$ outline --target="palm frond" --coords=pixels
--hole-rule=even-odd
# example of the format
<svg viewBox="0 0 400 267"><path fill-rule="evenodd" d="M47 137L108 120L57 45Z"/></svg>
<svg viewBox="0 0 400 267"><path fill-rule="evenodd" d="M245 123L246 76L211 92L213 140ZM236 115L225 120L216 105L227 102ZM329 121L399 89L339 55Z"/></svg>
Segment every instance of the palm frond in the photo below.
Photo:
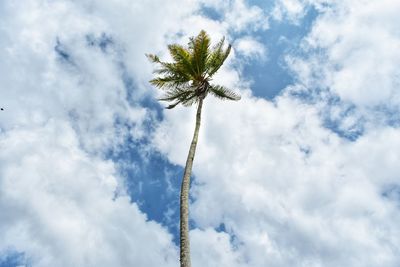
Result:
<svg viewBox="0 0 400 267"><path fill-rule="evenodd" d="M160 59L157 55L151 54L145 54L145 55L151 62L155 63L159 63L161 62Z"/></svg>
<svg viewBox="0 0 400 267"><path fill-rule="evenodd" d="M178 101L174 103L167 106L166 109L171 109L177 106L180 102Z"/></svg>
<svg viewBox="0 0 400 267"><path fill-rule="evenodd" d="M178 66L179 65L180 65L180 69L185 70L186 73L188 73L192 76L196 75L195 74L194 68L193 68L191 60L191 55L189 51L180 45L176 44L173 44L168 46L169 51L172 57Z"/></svg>
<svg viewBox="0 0 400 267"><path fill-rule="evenodd" d="M216 65L216 64L222 56L223 48L225 40L225 37L223 37L212 49L207 59L206 66L207 71L208 71Z"/></svg>
<svg viewBox="0 0 400 267"><path fill-rule="evenodd" d="M231 49L231 45L229 44L227 48L223 50L224 41L224 37L213 50L207 62L207 72L210 77L214 75L220 68L223 64L228 56L229 56Z"/></svg>
<svg viewBox="0 0 400 267"><path fill-rule="evenodd" d="M181 102L183 106L188 107L194 104L199 102L199 97L195 94L190 97L189 97L183 101Z"/></svg>
<svg viewBox="0 0 400 267"><path fill-rule="evenodd" d="M210 38L204 30L201 30L198 36L194 37L196 38L190 38L189 49L192 54L192 59L191 57L192 65L195 69L196 73L199 77L203 75L205 71L206 61L209 54L210 40Z"/></svg>
<svg viewBox="0 0 400 267"><path fill-rule="evenodd" d="M182 101L193 95L194 95L195 91L184 89L175 88L172 90L170 90L165 93L163 97L159 98L159 100L164 101L170 101L177 100Z"/></svg>
<svg viewBox="0 0 400 267"><path fill-rule="evenodd" d="M162 62L159 58L158 56L150 54L146 54L147 57L151 62L160 64L159 68L154 70L153 73L165 75L170 76L179 77L179 79L189 81L192 79L191 75L185 69L182 65L183 64L174 63Z"/></svg>
<svg viewBox="0 0 400 267"><path fill-rule="evenodd" d="M188 83L187 79L184 78L179 76L164 76L162 77L157 77L151 80L150 81L151 84L161 89L169 89L177 87L178 88L185 87L189 84Z"/></svg>
<svg viewBox="0 0 400 267"><path fill-rule="evenodd" d="M184 88L174 88L169 90L165 93L163 97L159 98L160 101L170 101L168 102L174 101L175 103L167 107L168 108L172 108L181 103L185 106L188 106L196 102L198 97L197 96L196 88L191 87L188 87Z"/></svg>
<svg viewBox="0 0 400 267"><path fill-rule="evenodd" d="M225 87L218 85L214 85L209 88L209 92L214 96L220 99L225 100L232 100L237 101L241 99L241 96L238 94Z"/></svg>

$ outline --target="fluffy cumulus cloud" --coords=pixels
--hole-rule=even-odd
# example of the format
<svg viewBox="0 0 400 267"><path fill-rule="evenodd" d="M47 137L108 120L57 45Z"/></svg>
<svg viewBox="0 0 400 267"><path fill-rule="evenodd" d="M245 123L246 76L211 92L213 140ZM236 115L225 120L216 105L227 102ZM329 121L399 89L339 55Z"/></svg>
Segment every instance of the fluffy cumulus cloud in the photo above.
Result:
<svg viewBox="0 0 400 267"><path fill-rule="evenodd" d="M121 189L121 180L114 163L105 159L107 152L121 146L127 137L140 138L144 132L144 124L152 114L137 103L143 93L128 87L135 81L134 74L141 76L139 65L144 63L144 53L140 45L147 45L145 41L136 46L124 30L131 29L130 36L140 36L151 45L150 35L146 40L140 26L132 20L142 11L127 3L115 6L106 17L100 14L107 8L106 2L36 1L15 2L2 1L0 10L4 26L0 29L1 57L1 104L3 109L0 120L1 131L0 204L2 210L0 227L1 231L0 246L1 254L11 252L23 253L26 263L33 266L172 266L177 264L177 250L172 241L172 236L157 223L148 221L146 217ZM158 17L149 8L156 3L148 3L149 19ZM139 49L138 66L130 63ZM165 24L162 28L154 24L162 33L172 25ZM182 14L191 9L189 4ZM154 45L147 47L156 49L156 39ZM127 27L130 22L135 27Z"/></svg>
<svg viewBox="0 0 400 267"><path fill-rule="evenodd" d="M210 236L208 241L214 240L215 254L225 244L224 233L230 234L229 246L225 248L225 255L231 255L229 266L395 266L400 264L399 191L400 132L398 128L399 120L394 111L398 110L398 51L399 33L396 29L398 18L395 14L396 1L347 1L331 4L320 1L279 1L276 8L280 8L281 19L287 18L294 24L312 8L320 12L314 22L310 32L303 40L300 50L286 55L288 65L297 81L272 102L255 98L244 91L242 100L237 103L229 103L208 99L204 111L204 121L195 166L195 180L193 189L192 218L204 235L220 236L216 239ZM174 115L167 115L155 139L158 146L174 163L184 164L184 152L190 140L194 114L178 108ZM192 231L193 242L202 247L203 237L197 229ZM195 249L194 254L201 259L202 252ZM216 256L221 266L226 260ZM219 229L218 235L209 229Z"/></svg>
<svg viewBox="0 0 400 267"><path fill-rule="evenodd" d="M214 80L242 93L242 100L234 103L219 101L210 97L205 104L199 144L194 167L195 178L192 189L191 218L195 227L191 232L193 266L308 266L394 267L400 265L399 203L400 199L399 164L400 137L398 113L399 105L399 32L396 0L372 1L341 1L337 2L284 0L275 1L271 14L245 1L146 1L61 1L31 0L23 2L1 1L0 13L4 27L0 27L0 92L1 96L0 133L0 262L10 253L23 253L21 263L39 267L58 266L178 266L178 249L166 227L148 219L126 192L123 178L115 162L108 158L109 153L130 145L127 140L140 140L148 135L152 138L147 151L157 151L174 164L183 166L194 125L194 109L180 107L163 112L163 119L159 122L146 99L155 95L147 83L152 71L143 53L157 53L167 59L166 44L173 42L186 43L188 38L204 27L215 41L225 35L234 46L232 55ZM259 59L268 60L262 40L253 34L269 30L269 20L297 24L311 8L319 13L297 51L289 51L284 58L296 82L272 101L254 97L240 70L241 63ZM206 16L203 7L213 9L218 16Z"/></svg>
<svg viewBox="0 0 400 267"><path fill-rule="evenodd" d="M266 59L267 54L266 49L262 43L249 36L245 36L237 40L236 43L235 47L237 52L241 55L250 60L255 60L265 61Z"/></svg>
<svg viewBox="0 0 400 267"><path fill-rule="evenodd" d="M273 10L272 15L274 19L281 21L284 19L288 19L295 23L304 15L305 6L304 3L298 0L279 0L281 1L277 1Z"/></svg>
<svg viewBox="0 0 400 267"><path fill-rule="evenodd" d="M141 213L136 205L131 203L128 196L113 197L117 186L116 172L111 162L91 157L79 147L79 141L73 128L69 124L50 119L45 125L13 130L3 135L0 143L1 155L0 206L2 210L0 229L2 236L0 243L0 251L18 250L25 253L25 260L32 266L125 266L129 265L142 266L174 266L178 263L176 249L171 244L171 236L159 225L153 222L147 222L145 215Z"/></svg>
<svg viewBox="0 0 400 267"><path fill-rule="evenodd" d="M110 151L117 151L126 144L128 139L139 139L146 135L154 112L141 104L150 92L147 82L151 74L151 68L143 54L147 52L162 51L168 42L180 40L180 35L192 35L208 25L215 29L213 34L219 37L237 26L208 19L200 14L200 1L170 1L167 5L159 1L148 1L144 3L96 1L59 1L32 0L23 2L1 1L0 8L3 26L0 30L1 85L0 144L1 149L0 186L0 205L2 209L0 228L0 264L10 264L6 260L16 254L20 264L35 266L172 266L178 265L177 248L172 241L172 235L156 222L149 221L125 193L123 179L117 170L115 162L106 159ZM246 15L243 19L243 25L251 23L252 17ZM197 26L190 31L183 26L187 22ZM229 245L229 238L225 237L222 248ZM261 10L251 9L250 14L259 14ZM240 2L245 12L247 7L244 2Z"/></svg>
<svg viewBox="0 0 400 267"><path fill-rule="evenodd" d="M259 7L255 5L248 5L246 0L232 0L228 1L214 0L204 0L200 2L206 7L210 7L212 8L221 15L222 20L221 22L234 32L250 31L254 31L262 29L268 29L269 26L267 14Z"/></svg>
<svg viewBox="0 0 400 267"><path fill-rule="evenodd" d="M222 105L213 101L207 101L202 137L196 160L196 184L192 190L195 200L192 206L192 217L201 229L220 228L222 224L232 239L226 253L232 250L237 266L332 266L396 266L399 261L400 232L396 222L400 216L396 199L384 196L387 188L391 188L398 183L398 154L400 135L399 131L391 128L372 132L353 142L343 139L323 126L316 108L297 101L283 98L279 99L275 105L266 101L243 98L240 103ZM187 144L178 145L185 136L172 136L165 143L174 143L174 149L185 149ZM197 230L193 232L194 243L203 242ZM189 129L190 125L182 127Z"/></svg>
<svg viewBox="0 0 400 267"><path fill-rule="evenodd" d="M399 79L400 75L398 65L400 54L399 49L400 35L396 25L400 22L396 12L399 7L399 1L386 0L384 1L346 1L333 4L330 8L324 7L322 13L315 22L311 32L303 42L303 49L311 53L305 58L290 58L291 63L302 82L309 87L327 88L344 101L348 101L358 106L365 107L383 106L394 107L399 106Z"/></svg>

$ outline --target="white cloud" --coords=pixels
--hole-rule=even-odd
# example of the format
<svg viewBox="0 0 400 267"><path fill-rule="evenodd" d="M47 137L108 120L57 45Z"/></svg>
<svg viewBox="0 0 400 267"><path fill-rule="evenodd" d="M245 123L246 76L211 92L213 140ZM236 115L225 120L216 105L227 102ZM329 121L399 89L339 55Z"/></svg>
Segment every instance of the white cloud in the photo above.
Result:
<svg viewBox="0 0 400 267"><path fill-rule="evenodd" d="M387 0L379 2L369 1L349 1L341 2L331 8L326 8L323 14L319 16L303 47L312 55L307 58L294 61L293 67L300 76L300 81L308 81L314 77L318 77L316 86L327 87L345 101L349 101L360 106L394 105L398 106L400 97L397 89L400 83L400 74L398 66L400 55L398 47L400 43L400 35L395 25L399 25L399 19L396 12L400 7L398 1ZM313 51L322 51L317 54Z"/></svg>
<svg viewBox="0 0 400 267"><path fill-rule="evenodd" d="M265 30L269 28L268 17L262 9L256 5L249 5L243 0L215 1L211 0L204 0L200 1L207 7L211 7L218 11L223 16L222 22L225 26L236 32L248 31Z"/></svg>
<svg viewBox="0 0 400 267"><path fill-rule="evenodd" d="M122 191L115 199L115 191L120 190L122 178L116 173L114 163L104 159L104 154L110 149L117 149L129 134L138 139L145 133L143 126L152 113L137 103L145 92L138 90L130 92L134 96L128 97L123 76L130 73L138 84L148 79L150 66L146 63L145 52L154 51L164 42L164 34L179 24L182 16L193 11L193 4L177 2L168 8L152 10L159 4L155 1L139 6L123 1L107 7L108 2L34 1L23 2L2 1L0 5L3 25L0 29L1 59L1 105L4 110L0 114L0 143L1 171L0 180L1 232L0 253L11 251L22 252L32 266L170 266L178 264L177 248L172 242L172 236L161 226L148 220ZM108 39L100 46L103 36Z"/></svg>
<svg viewBox="0 0 400 267"><path fill-rule="evenodd" d="M228 233L234 235L239 246L234 250L234 259L243 261L240 266L289 266L295 263L300 266L397 266L399 259L400 237L397 224L400 215L395 203L381 196L385 186L396 183L400 169L397 165L400 134L396 129L386 129L373 132L353 142L346 141L322 126L318 109L282 96L275 105L266 101L244 97L239 103L219 103L209 98L205 104L203 126L194 170L196 183L192 190L195 201L192 206L192 217L201 228L218 227L223 222ZM186 120L181 117L168 117L166 122L175 130L174 134L164 136L165 144L175 144L163 149L174 160L175 151L181 151L182 162L193 125L189 113ZM194 253L203 253L195 251L203 246L193 246ZM183 136L181 132L187 132L189 136Z"/></svg>
<svg viewBox="0 0 400 267"><path fill-rule="evenodd" d="M129 133L136 138L146 134L143 125L152 114L137 102L147 91L151 68L143 55L147 52L165 53L166 42L184 40L206 27L214 41L232 31L246 33L269 27L267 18L261 9L239 1L212 3L201 1L226 14L220 22L198 16L199 2L173 1L167 5L155 0L144 3L95 1L31 1L2 1L0 8L4 27L0 28L0 61L1 105L6 108L0 115L0 200L1 212L0 232L5 235L0 241L0 251L14 249L25 253L35 266L177 266L177 250L166 230L156 223L147 221L145 216L124 194L112 200L120 182L113 163L103 158L104 152L123 143ZM324 127L320 116L325 110L324 104L307 105L283 93L274 103L252 97L239 72L232 68L229 60L215 80L234 89L240 89L244 98L238 103L220 102L211 98L206 101L194 171L196 176L192 194L195 198L191 215L199 229L192 230L193 266L375 266L396 267L400 261L399 209L395 199L382 196L383 190L398 183L400 138L398 129L382 124L369 126L364 135L352 143ZM289 58L300 83L293 87L311 89L326 87L350 103L367 107L381 104L398 105L398 74L396 68L398 35L394 1L379 2L341 2L334 6L324 6L324 13L318 17L304 47L310 52L323 48L325 54L311 53L311 58ZM164 113L165 119L157 128L153 145L174 163L183 165L194 126L194 109L179 108ZM300 18L306 9L305 2L285 1L280 7L293 19ZM113 40L105 52L98 46L88 46L87 34L99 42L104 33ZM136 89L129 100L122 77L125 71L131 75ZM116 125L116 118L133 126L132 130ZM354 126L353 118L346 118L344 130ZM341 121L343 111L339 106L335 117ZM58 37L60 51L66 58L55 52ZM227 232L215 231L223 223Z"/></svg>
<svg viewBox="0 0 400 267"><path fill-rule="evenodd" d="M193 261L196 265L194 266L207 266L211 267L224 266L243 266L244 259L240 257L239 253L234 249L230 241L230 235L226 233L222 232L217 232L211 228L207 228L205 231L197 229L191 231L191 245L194 249L193 250L192 257Z"/></svg>
<svg viewBox="0 0 400 267"><path fill-rule="evenodd" d="M235 50L241 55L243 55L246 59L251 60L257 60L262 61L266 60L267 52L265 46L261 43L255 39L249 36L246 36L239 39L235 42Z"/></svg>
<svg viewBox="0 0 400 267"><path fill-rule="evenodd" d="M158 224L147 221L146 216L141 213L135 204L131 204L128 196L113 198L117 185L116 172L112 162L92 157L81 150L74 130L66 123L60 123L52 119L42 126L12 130L3 135L1 141L0 205L2 210L0 228L2 235L0 242L0 251L14 249L25 253L32 266L124 266L128 265L143 266L173 266L177 264L177 252L175 247L171 245L171 236Z"/></svg>
<svg viewBox="0 0 400 267"><path fill-rule="evenodd" d="M117 144L122 141L118 137L118 129L113 127L115 117L119 116L126 120L134 121L140 126L146 111L140 108L131 108L126 98L126 94L121 78L121 72L116 63L118 55L102 53L99 48L89 47L85 35L101 36L102 32L107 31L107 27L89 15L80 14L81 10L64 2L48 4L31 1L25 7L20 7L16 4L10 6L7 12L8 16L3 19L9 27L3 29L1 38L3 63L0 67L1 71L8 74L1 77L3 105L7 111L1 114L2 118L0 126L4 130L32 125L45 124L50 118L65 119L70 120L79 132L82 146L89 151L101 151L114 142ZM65 59L56 53L57 49L69 57ZM17 15L13 15L17 9Z"/></svg>
<svg viewBox="0 0 400 267"><path fill-rule="evenodd" d="M296 23L297 23L300 18L304 16L305 9L305 5L301 2L303 1L295 0L280 0L276 2L272 13L272 17L276 20L281 21L285 18L288 18L291 22Z"/></svg>
<svg viewBox="0 0 400 267"><path fill-rule="evenodd" d="M262 9L257 6L247 6L244 0L236 0L231 2L230 10L226 14L226 21L235 31L252 30L256 30L260 29L265 30L269 28L269 25L267 17L264 13Z"/></svg>
<svg viewBox="0 0 400 267"><path fill-rule="evenodd" d="M248 6L242 1L236 1L229 9L230 22L216 22L198 15L200 3L196 1L170 1L167 6L159 1L136 3L128 1L62 1L30 0L25 2L1 1L0 8L4 27L0 27L1 61L0 66L1 98L4 111L0 113L1 181L0 205L3 211L0 226L2 237L0 243L0 252L14 251L22 252L32 266L167 266L176 265L178 260L177 249L166 230L156 223L147 220L145 215L123 193L121 177L116 173L114 163L104 159L105 153L123 144L128 135L138 139L147 133L144 126L152 115L152 111L140 106L139 102L150 88L148 84L152 68L143 54L150 52L165 51L166 44L197 33L201 29L208 28L213 40L227 34L228 30L242 31L243 27L252 26L256 29L267 27L260 9ZM231 261L229 255L222 255L224 247L229 247L228 235L216 234L224 237L219 254L223 259L222 263ZM223 73L228 74L218 79L232 83L238 79L237 73L226 68ZM240 15L240 24L233 24L235 15ZM193 26L192 30L187 30L188 23Z"/></svg>
<svg viewBox="0 0 400 267"><path fill-rule="evenodd" d="M292 9L297 18L308 8L305 4L314 4L324 12L318 16L303 46L306 57L290 55L288 59L298 81L273 103L245 95L239 103L220 102L210 97L205 103L203 121L194 168L195 182L191 192L194 197L191 216L204 233L223 224L232 239L227 249L234 260L230 265L251 266L376 266L394 267L400 264L400 232L397 223L400 218L398 198L388 196L387 189L398 185L400 137L399 128L377 120L389 114L377 113L374 107L399 108L398 95L397 51L393 48L398 43L397 18L394 14L395 1L374 2L350 1L329 5L311 1ZM159 148L172 162L183 164L193 129L194 110L177 109L168 113L158 132L162 138ZM326 128L326 111L338 123L341 130L349 132L358 127L362 119L369 120L359 138L351 141ZM308 105L289 94L296 88L316 97ZM342 99L334 104L327 101L331 99L335 94ZM192 231L194 237L201 233L197 229ZM220 246L219 242L214 240L214 246Z"/></svg>
<svg viewBox="0 0 400 267"><path fill-rule="evenodd" d="M323 12L330 9L342 4L346 2L344 1L315 0L314 0L275 0L274 3L273 9L271 13L272 18L278 21L284 21L289 22L293 24L298 25L301 19L305 18L304 17L310 9L310 8L314 8L316 11ZM346 1L350 4L353 3L350 1Z"/></svg>

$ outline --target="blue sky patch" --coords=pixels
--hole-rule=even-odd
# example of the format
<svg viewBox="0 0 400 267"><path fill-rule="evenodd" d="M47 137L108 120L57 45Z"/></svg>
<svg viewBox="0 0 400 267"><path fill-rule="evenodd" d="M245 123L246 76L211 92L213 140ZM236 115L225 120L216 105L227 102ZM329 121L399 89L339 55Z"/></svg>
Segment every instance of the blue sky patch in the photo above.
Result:
<svg viewBox="0 0 400 267"><path fill-rule="evenodd" d="M289 71L286 65L284 58L287 54L292 53L300 49L299 45L303 37L307 35L311 28L312 23L317 16L317 11L311 8L297 26L288 21L276 21L272 19L270 21L270 28L265 31L261 31L254 33L254 34L267 49L267 61L251 61L247 64L244 67L243 73L246 78L250 78L253 82L251 88L255 96L269 99L273 98L289 85L294 84L294 78Z"/></svg>
<svg viewBox="0 0 400 267"><path fill-rule="evenodd" d="M22 267L22 266L26 267L30 267L30 264L29 266L25 257L25 254L20 252L13 251L11 252L7 252L3 255L2 253L0 256L0 267Z"/></svg>

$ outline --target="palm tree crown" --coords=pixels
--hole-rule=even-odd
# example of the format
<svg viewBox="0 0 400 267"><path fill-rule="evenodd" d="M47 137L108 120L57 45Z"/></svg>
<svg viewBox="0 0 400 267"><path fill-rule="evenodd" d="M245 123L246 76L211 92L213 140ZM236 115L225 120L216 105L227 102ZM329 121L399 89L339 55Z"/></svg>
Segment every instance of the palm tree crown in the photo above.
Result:
<svg viewBox="0 0 400 267"><path fill-rule="evenodd" d="M153 72L160 75L150 81L150 83L166 92L159 100L163 101L174 102L166 108L170 109L180 104L187 106L197 103L204 98L210 93L214 96L223 100L239 100L240 96L222 85L215 85L211 83L213 75L219 70L228 56L231 50L231 44L224 50L224 43L225 39L223 38L212 48L210 48L210 38L203 29L197 36L191 38L187 48L177 44L173 44L168 46L169 51L173 59L173 63L162 62L158 56L150 54L146 55L151 61L161 66Z"/></svg>

